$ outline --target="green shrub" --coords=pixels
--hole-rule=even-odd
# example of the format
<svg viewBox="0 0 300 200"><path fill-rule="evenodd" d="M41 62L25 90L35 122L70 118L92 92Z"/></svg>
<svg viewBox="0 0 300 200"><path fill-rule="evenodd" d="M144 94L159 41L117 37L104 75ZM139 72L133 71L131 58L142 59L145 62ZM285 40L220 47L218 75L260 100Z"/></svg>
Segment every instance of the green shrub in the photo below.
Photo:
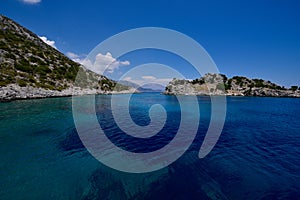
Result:
<svg viewBox="0 0 300 200"><path fill-rule="evenodd" d="M295 91L298 89L298 86L291 86L290 90Z"/></svg>
<svg viewBox="0 0 300 200"><path fill-rule="evenodd" d="M36 83L36 80L35 79L32 75L28 77L29 82L34 83Z"/></svg>
<svg viewBox="0 0 300 200"><path fill-rule="evenodd" d="M172 92L173 87L172 89L172 85L169 85L165 87L165 90L170 92L171 90Z"/></svg>
<svg viewBox="0 0 300 200"><path fill-rule="evenodd" d="M1 80L0 83L0 87L4 87L4 86L8 85L6 82Z"/></svg>
<svg viewBox="0 0 300 200"><path fill-rule="evenodd" d="M65 74L65 78L68 80L70 80L74 81L76 77L77 76L73 73L68 72L68 73Z"/></svg>
<svg viewBox="0 0 300 200"><path fill-rule="evenodd" d="M224 82L226 82L228 79L226 75L222 74L220 74L222 77Z"/></svg>
<svg viewBox="0 0 300 200"><path fill-rule="evenodd" d="M232 85L230 84L224 84L225 88L226 91L231 89L232 87Z"/></svg>
<svg viewBox="0 0 300 200"><path fill-rule="evenodd" d="M231 79L234 80L236 80L236 84L242 86L243 84L243 80L248 79L245 77L239 76L235 76Z"/></svg>
<svg viewBox="0 0 300 200"><path fill-rule="evenodd" d="M6 56L4 57L9 58L15 60L16 60L16 58L14 54L10 53L4 55Z"/></svg>
<svg viewBox="0 0 300 200"><path fill-rule="evenodd" d="M29 58L29 60L30 62L35 63L40 65L45 64L42 60L36 57L32 56Z"/></svg>
<svg viewBox="0 0 300 200"><path fill-rule="evenodd" d="M216 89L224 91L225 89L225 87L223 83L219 83L218 85L217 83Z"/></svg>
<svg viewBox="0 0 300 200"><path fill-rule="evenodd" d="M34 72L38 74L43 74L44 75L52 72L53 71L49 68L50 67L45 65L41 65L36 67L35 66Z"/></svg>
<svg viewBox="0 0 300 200"><path fill-rule="evenodd" d="M205 83L206 82L202 79L194 79L196 80L192 80L191 83L194 84L200 84L201 85Z"/></svg>
<svg viewBox="0 0 300 200"><path fill-rule="evenodd" d="M24 72L31 73L33 72L33 68L29 65L25 65L17 64L15 66L16 69Z"/></svg>
<svg viewBox="0 0 300 200"><path fill-rule="evenodd" d="M17 82L20 87L26 87L27 86L27 82L25 80L21 79L20 78Z"/></svg>

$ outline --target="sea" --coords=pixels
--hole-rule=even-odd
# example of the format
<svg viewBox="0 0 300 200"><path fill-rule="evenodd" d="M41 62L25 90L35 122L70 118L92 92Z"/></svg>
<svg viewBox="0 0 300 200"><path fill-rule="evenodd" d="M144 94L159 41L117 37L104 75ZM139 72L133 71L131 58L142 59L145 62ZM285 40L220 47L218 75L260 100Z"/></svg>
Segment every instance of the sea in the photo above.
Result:
<svg viewBox="0 0 300 200"><path fill-rule="evenodd" d="M226 117L220 137L212 151L206 156L200 159L198 153L211 122L211 100L209 96L197 96L198 104L188 112L200 110L199 126L196 135L188 149L179 158L169 165L161 169L145 173L130 173L114 169L97 160L84 145L76 127L72 110L72 97L22 100L0 103L0 200L23 199L81 199L85 200L104 199L170 199L174 200L203 199L300 199L300 98L246 97L226 97ZM169 144L176 136L183 111L176 96L165 95L158 93L142 93L132 95L129 102L125 100L128 94L117 95L118 103L114 109L129 103L129 113L133 122L140 126L147 126L151 121L149 110L152 105L159 104L163 106L166 117L165 124L158 134L148 138L138 138L125 133L118 125L127 126L127 120L116 123L112 112L111 95L81 96L75 99L95 98L95 113L84 106L81 111L83 117L95 116L107 137L115 145L123 150L140 154L158 150ZM181 101L189 101L190 96L181 96Z"/></svg>

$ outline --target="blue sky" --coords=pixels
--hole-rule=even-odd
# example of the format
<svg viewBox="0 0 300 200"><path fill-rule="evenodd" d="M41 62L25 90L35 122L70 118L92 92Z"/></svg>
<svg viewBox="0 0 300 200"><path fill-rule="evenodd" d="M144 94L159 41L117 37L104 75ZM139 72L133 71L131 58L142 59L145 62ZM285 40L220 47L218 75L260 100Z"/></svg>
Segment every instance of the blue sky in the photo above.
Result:
<svg viewBox="0 0 300 200"><path fill-rule="evenodd" d="M41 36L45 36L50 41L55 42L55 46L62 52L74 58L79 54L79 59L90 52L97 44L119 32L134 28L151 26L169 28L184 33L199 42L207 51L214 60L221 72L229 76L238 75L267 79L285 86L300 85L300 1L213 1L162 1L153 0L149 1L115 1L87 0L83 1L65 0L2 0L1 4L0 13L9 17ZM120 74L136 65L149 62L159 62L176 68L184 73L186 77L192 79L198 76L185 61L165 52L150 50L118 58L121 67L115 70ZM127 61L131 64L125 63Z"/></svg>

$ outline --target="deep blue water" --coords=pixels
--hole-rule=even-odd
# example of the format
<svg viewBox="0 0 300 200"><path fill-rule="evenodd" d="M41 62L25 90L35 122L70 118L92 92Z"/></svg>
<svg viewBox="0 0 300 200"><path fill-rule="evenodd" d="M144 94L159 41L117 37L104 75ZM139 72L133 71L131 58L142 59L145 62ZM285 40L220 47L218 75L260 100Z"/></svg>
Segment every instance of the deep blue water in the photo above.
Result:
<svg viewBox="0 0 300 200"><path fill-rule="evenodd" d="M227 114L224 128L221 136L216 146L208 156L202 159L198 159L198 152L210 121L210 97L198 97L201 114L200 125L197 136L190 148L182 157L166 168L153 172L142 174L130 174L110 169L99 162L88 152L79 139L74 123L72 113L72 97L17 101L0 104L0 199L300 199L300 99L284 98L227 97ZM109 95L96 95L97 109L97 117L107 136L114 144L125 150L139 153L148 152L159 149L168 144L175 136L179 125L180 115L180 109L176 97L163 95L156 93L146 93L144 94L134 94L130 102L130 111L133 121L142 126L147 125L150 121L148 110L151 105L159 103L164 106L167 111L167 122L162 131L153 137L144 139L136 138L125 134L116 126L111 112ZM83 114L90 115L89 110L83 110ZM118 95L121 100L123 95ZM76 97L83 99L87 97Z"/></svg>

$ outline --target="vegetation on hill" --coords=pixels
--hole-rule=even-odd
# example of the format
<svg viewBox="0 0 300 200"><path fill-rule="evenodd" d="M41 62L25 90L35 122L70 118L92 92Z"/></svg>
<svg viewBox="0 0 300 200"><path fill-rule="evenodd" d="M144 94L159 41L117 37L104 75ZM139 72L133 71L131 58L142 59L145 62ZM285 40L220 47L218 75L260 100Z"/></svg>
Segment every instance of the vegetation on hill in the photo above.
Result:
<svg viewBox="0 0 300 200"><path fill-rule="evenodd" d="M22 87L29 86L59 91L74 86L76 76L80 70L86 75L79 77L78 85L96 89L100 88L105 91L111 91L117 84L117 83L103 76L98 75L84 68L64 55L54 48L46 44L35 34L8 18L0 15L0 87L6 86L9 84L16 84ZM130 87L118 85L116 89L119 90L125 90Z"/></svg>
<svg viewBox="0 0 300 200"><path fill-rule="evenodd" d="M233 88L233 84L236 88L238 86L242 88L242 87L257 88L265 88L281 90L285 90L287 89L283 87L269 81L266 81L262 79L250 79L246 77L242 76L232 76L234 77L228 79L226 75L222 74L219 75L222 77L224 86L226 91L231 89ZM193 84L203 84L207 83L206 78L206 76L190 81ZM212 79L211 79L207 82L211 83L214 83L214 80L217 76L217 74L212 74ZM297 90L298 88L297 86L293 86L292 85L291 90ZM222 84L218 84L217 87L219 87L221 89L223 87ZM181 81L183 80L179 80L177 81Z"/></svg>
<svg viewBox="0 0 300 200"><path fill-rule="evenodd" d="M206 95L214 94L218 95L222 95L226 94L231 95L254 96L283 96L300 97L300 90L298 86L292 86L289 90L272 82L261 79L251 79L246 77L240 76L235 76L231 78L227 78L225 74L214 74L208 73L202 77L191 81L187 80L182 80L174 79L166 86L165 93L168 94L183 94Z"/></svg>

